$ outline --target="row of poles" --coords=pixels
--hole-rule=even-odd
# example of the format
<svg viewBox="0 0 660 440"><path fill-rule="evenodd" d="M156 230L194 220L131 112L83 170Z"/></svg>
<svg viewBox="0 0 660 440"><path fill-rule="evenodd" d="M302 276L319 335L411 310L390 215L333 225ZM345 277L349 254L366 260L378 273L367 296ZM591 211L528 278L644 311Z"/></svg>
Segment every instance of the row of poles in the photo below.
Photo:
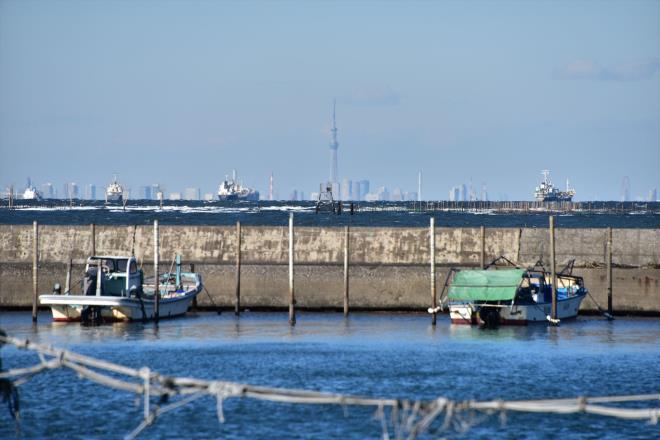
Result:
<svg viewBox="0 0 660 440"><path fill-rule="evenodd" d="M436 212L440 211L461 212L489 211L502 212L570 212L574 211L583 212L609 212L613 213L646 212L650 210L657 212L660 207L656 202L552 202L527 201L415 201L396 204L355 204L354 209L356 213L365 212Z"/></svg>
<svg viewBox="0 0 660 440"><path fill-rule="evenodd" d="M290 212L288 230L288 272L289 292L288 303L289 323L293 326L296 322L296 304L294 282L294 215ZM436 236L435 217L430 217L429 235L432 325L436 325L437 311L436 262ZM557 280L555 246L555 217L550 215L549 220L550 252L552 288L552 307L551 315L552 319L557 319ZM344 230L343 261L343 311L345 317L349 315L349 273L350 251L350 227L345 225ZM33 322L37 322L38 284L39 242L39 228L38 221L33 221L33 287L32 318ZM155 302L154 318L157 322L159 318L160 287L159 272L159 225L158 220L154 220L153 228L154 238L154 280ZM242 237L241 224L239 220L236 225L237 244L234 312L239 317L241 309L241 259ZM612 230L610 226L607 230L607 286L608 314L612 314ZM486 233L485 226L480 226L480 266L483 270L486 266ZM90 224L91 240L91 255L96 255L96 231L95 224ZM65 292L70 292L71 269L72 263L70 258L67 267L67 279Z"/></svg>

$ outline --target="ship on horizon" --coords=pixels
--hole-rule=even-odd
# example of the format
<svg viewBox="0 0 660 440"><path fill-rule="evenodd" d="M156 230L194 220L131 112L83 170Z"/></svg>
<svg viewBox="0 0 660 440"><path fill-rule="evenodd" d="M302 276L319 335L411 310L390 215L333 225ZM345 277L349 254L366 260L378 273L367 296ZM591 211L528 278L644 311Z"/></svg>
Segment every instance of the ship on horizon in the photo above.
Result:
<svg viewBox="0 0 660 440"><path fill-rule="evenodd" d="M115 175L111 184L106 188L105 199L105 203L114 202L123 202L123 189L121 185L117 181L117 176Z"/></svg>
<svg viewBox="0 0 660 440"><path fill-rule="evenodd" d="M225 176L225 180L219 185L218 192L218 199L222 201L233 200L259 201L259 193L258 191L243 185L237 181L235 169L233 170L231 179L227 176Z"/></svg>
<svg viewBox="0 0 660 440"><path fill-rule="evenodd" d="M570 188L568 180L566 186L566 191L562 191L554 186L551 181L549 176L550 170L542 170L542 174L544 178L540 185L536 187L534 193L536 200L541 202L568 201L570 202L575 194L575 190Z"/></svg>

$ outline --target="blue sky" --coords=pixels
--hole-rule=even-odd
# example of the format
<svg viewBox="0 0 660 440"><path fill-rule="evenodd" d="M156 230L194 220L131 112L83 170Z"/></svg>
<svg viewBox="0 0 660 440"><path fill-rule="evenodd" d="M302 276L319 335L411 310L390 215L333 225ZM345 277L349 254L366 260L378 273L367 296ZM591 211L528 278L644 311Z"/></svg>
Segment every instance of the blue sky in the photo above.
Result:
<svg viewBox="0 0 660 440"><path fill-rule="evenodd" d="M418 169L424 170L424 198L445 199L450 187L472 179L476 187L486 182L491 199L505 195L510 199L530 199L542 169L549 168L557 184L570 178L579 199L620 199L622 176L629 175L632 195L646 196L651 187L660 187L660 1L539 2L324 2L32 1L0 1L0 185L23 185L27 175L40 182L107 183L115 172L131 188L160 181L170 192L194 185L211 192L234 167L244 182L266 193L270 172L282 197L296 187L308 193L329 175L329 134L332 100L336 98L339 135L339 176L415 191Z"/></svg>

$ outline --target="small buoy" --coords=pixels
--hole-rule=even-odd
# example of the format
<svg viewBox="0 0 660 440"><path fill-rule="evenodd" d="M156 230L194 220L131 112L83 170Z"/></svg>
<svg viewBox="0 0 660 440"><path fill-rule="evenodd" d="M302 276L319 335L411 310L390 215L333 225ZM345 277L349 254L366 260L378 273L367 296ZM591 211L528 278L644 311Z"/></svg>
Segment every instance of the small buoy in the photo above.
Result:
<svg viewBox="0 0 660 440"><path fill-rule="evenodd" d="M551 324L556 326L559 325L560 321L560 319L552 319L550 315L546 315L546 318Z"/></svg>

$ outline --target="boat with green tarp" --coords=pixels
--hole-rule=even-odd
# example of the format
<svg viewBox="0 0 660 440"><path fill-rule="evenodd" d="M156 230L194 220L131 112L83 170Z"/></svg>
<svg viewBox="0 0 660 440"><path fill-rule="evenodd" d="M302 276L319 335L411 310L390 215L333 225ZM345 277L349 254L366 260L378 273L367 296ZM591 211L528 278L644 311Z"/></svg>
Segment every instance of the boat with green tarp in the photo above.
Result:
<svg viewBox="0 0 660 440"><path fill-rule="evenodd" d="M471 324L492 327L500 325L524 325L535 322L545 322L550 320L552 301L552 281L550 275L543 270L512 268L501 268L503 269L465 270L452 269L449 275L447 296L451 321L454 324ZM557 320L576 318L581 303L587 293L582 277L560 273L557 276Z"/></svg>

